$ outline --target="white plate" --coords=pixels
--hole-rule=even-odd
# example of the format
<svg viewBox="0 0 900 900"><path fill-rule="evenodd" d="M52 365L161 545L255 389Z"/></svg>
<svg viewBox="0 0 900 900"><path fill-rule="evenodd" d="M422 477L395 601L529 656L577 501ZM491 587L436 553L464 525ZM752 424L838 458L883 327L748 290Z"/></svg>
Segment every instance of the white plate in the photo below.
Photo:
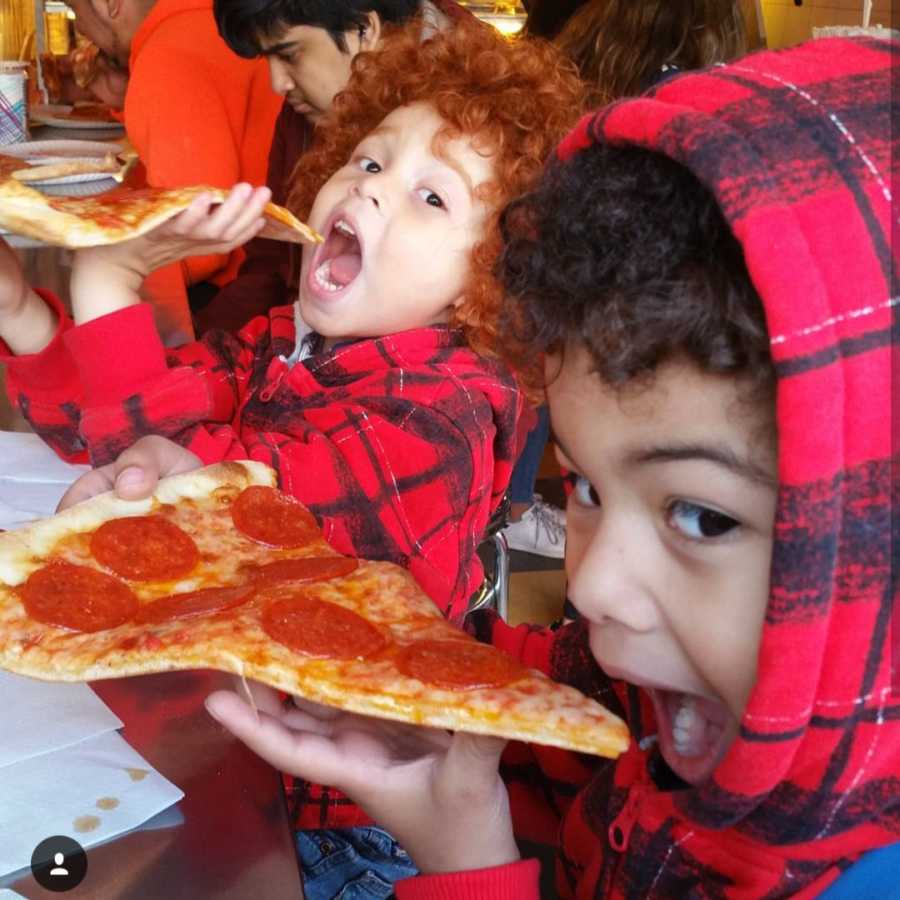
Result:
<svg viewBox="0 0 900 900"><path fill-rule="evenodd" d="M44 193L51 196L67 196L76 197L91 196L104 193L117 187L118 183L106 173L101 179L87 181L58 183L54 180L53 184L41 182L34 183L36 187Z"/></svg>
<svg viewBox="0 0 900 900"><path fill-rule="evenodd" d="M65 129L82 130L100 130L121 129L125 127L119 122L112 122L79 118L68 118L67 113L71 111L72 107L68 105L39 105L29 108L29 117L37 123Z"/></svg>
<svg viewBox="0 0 900 900"><path fill-rule="evenodd" d="M117 154L123 149L119 143L75 140L48 140L23 142L3 146L3 153L36 164L101 159L111 152ZM92 190L84 193L96 193L110 189L115 183L108 172L77 174L29 182L28 185L43 189L52 186L81 184L87 182L107 181L111 184L98 186L98 190Z"/></svg>
<svg viewBox="0 0 900 900"><path fill-rule="evenodd" d="M117 154L122 152L123 148L121 144L114 142L65 139L66 140L37 140L4 145L1 150L2 154L33 161L43 157L71 157L75 158L94 157L104 157L107 153L112 152Z"/></svg>

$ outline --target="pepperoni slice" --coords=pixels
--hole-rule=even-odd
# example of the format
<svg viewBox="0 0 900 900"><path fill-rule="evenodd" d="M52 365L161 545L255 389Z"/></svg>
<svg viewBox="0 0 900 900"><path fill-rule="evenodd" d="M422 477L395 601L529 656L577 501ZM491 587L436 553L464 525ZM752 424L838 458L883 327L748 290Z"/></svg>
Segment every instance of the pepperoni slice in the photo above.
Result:
<svg viewBox="0 0 900 900"><path fill-rule="evenodd" d="M473 641L429 639L410 644L403 648L397 658L397 667L404 674L429 684L448 689L461 690L503 686L520 678L526 674L526 669L512 657L493 647Z"/></svg>
<svg viewBox="0 0 900 900"><path fill-rule="evenodd" d="M142 624L160 623L177 619L192 618L216 613L242 605L255 593L255 585L243 585L235 587L222 587L205 589L166 596L158 599L141 607L135 618L136 622Z"/></svg>
<svg viewBox="0 0 900 900"><path fill-rule="evenodd" d="M308 544L320 536L321 532L312 514L295 499L271 487L255 485L243 490L231 507L232 520L236 528L252 540L273 547L293 548Z"/></svg>
<svg viewBox="0 0 900 900"><path fill-rule="evenodd" d="M357 659L373 655L387 645L387 639L375 626L351 610L306 594L301 589L265 607L262 619L263 628L270 637L293 650L312 657L341 660Z"/></svg>
<svg viewBox="0 0 900 900"><path fill-rule="evenodd" d="M95 559L121 576L133 580L142 581L159 580L170 581L184 576L195 567L199 559L198 549L192 538L176 525L157 515L115 518L100 526L91 537L90 550Z"/></svg>
<svg viewBox="0 0 900 900"><path fill-rule="evenodd" d="M21 589L22 601L29 616L43 623L81 632L95 632L116 627L130 620L138 610L138 600L128 586L115 577L94 569L65 562L55 562L32 573Z"/></svg>
<svg viewBox="0 0 900 900"><path fill-rule="evenodd" d="M353 572L358 566L358 560L350 557L336 556L332 557L310 557L278 560L264 565L252 565L243 566L241 571L250 581L257 585L269 585L283 582L304 583L323 581L345 576Z"/></svg>

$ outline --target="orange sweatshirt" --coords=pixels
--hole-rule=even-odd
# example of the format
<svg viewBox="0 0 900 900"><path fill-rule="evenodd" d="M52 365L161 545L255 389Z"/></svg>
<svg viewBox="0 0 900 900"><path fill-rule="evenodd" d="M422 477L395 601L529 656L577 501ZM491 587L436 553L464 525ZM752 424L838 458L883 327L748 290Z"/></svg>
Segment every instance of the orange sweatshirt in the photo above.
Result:
<svg viewBox="0 0 900 900"><path fill-rule="evenodd" d="M212 11L212 0L157 0L131 42L130 75L124 110L126 132L146 168L149 185L171 187L203 183L229 188L238 181L265 184L267 161L274 125L283 100L271 90L265 60L246 60L235 55L218 35ZM208 279L222 285L234 277L243 255L239 250L228 256L193 257L181 263L186 284Z"/></svg>

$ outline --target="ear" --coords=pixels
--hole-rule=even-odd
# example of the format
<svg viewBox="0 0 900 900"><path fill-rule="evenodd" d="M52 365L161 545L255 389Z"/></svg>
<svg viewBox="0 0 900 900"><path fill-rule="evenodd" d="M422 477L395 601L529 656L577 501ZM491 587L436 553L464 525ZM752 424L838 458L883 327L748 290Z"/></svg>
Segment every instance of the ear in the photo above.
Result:
<svg viewBox="0 0 900 900"><path fill-rule="evenodd" d="M105 21L117 18L121 15L123 5L126 0L91 0L91 5L100 18Z"/></svg>
<svg viewBox="0 0 900 900"><path fill-rule="evenodd" d="M367 14L367 23L363 34L360 40L359 52L370 51L377 49L381 41L382 35L382 22L378 13L373 10Z"/></svg>

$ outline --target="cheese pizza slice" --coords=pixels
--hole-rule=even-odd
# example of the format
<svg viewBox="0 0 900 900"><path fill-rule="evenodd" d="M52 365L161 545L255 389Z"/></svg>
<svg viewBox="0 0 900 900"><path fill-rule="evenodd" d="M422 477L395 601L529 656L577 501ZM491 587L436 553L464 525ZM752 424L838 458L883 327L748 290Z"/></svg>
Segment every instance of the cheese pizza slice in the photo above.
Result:
<svg viewBox="0 0 900 900"><path fill-rule="evenodd" d="M606 756L624 752L629 739L625 724L596 701L535 671L494 647L480 643L448 622L405 570L386 562L369 562L341 556L326 544L314 518L299 502L275 489L274 471L256 462L223 463L161 480L152 498L128 503L107 493L0 537L0 668L41 679L90 680L180 669L213 668L255 679L296 695L353 712L433 727L502 736Z"/></svg>
<svg viewBox="0 0 900 900"><path fill-rule="evenodd" d="M121 189L89 197L51 197L10 178L0 182L0 227L54 245L72 249L122 242L146 233L186 209L195 197L202 193L211 194L215 202L223 202L229 192L223 189L205 186L165 189L161 188ZM295 243L322 243L321 236L282 207L269 203L264 210L266 225L260 236Z"/></svg>

